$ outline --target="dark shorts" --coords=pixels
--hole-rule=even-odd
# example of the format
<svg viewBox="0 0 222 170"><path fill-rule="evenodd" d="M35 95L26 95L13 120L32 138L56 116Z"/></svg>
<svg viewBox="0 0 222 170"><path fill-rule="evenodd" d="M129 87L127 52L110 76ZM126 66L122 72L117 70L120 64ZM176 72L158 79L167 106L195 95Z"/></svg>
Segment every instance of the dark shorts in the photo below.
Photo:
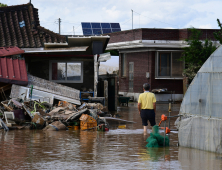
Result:
<svg viewBox="0 0 222 170"><path fill-rule="evenodd" d="M155 114L154 110L146 109L142 109L140 113L141 118L142 120L142 124L143 126L147 126L148 125L147 121L149 120L151 126L152 126L156 125L155 118Z"/></svg>

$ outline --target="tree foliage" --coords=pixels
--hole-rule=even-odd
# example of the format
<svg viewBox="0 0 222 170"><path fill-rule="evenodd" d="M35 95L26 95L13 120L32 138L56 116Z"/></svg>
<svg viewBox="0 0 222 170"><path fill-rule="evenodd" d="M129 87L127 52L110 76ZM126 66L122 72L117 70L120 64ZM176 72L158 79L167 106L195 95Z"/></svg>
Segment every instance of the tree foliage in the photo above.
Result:
<svg viewBox="0 0 222 170"><path fill-rule="evenodd" d="M0 3L0 7L6 7L8 5L6 4Z"/></svg>
<svg viewBox="0 0 222 170"><path fill-rule="evenodd" d="M119 56L119 52L116 50L105 50L105 53L110 52L111 55L114 56Z"/></svg>
<svg viewBox="0 0 222 170"><path fill-rule="evenodd" d="M221 24L219 19L217 19L218 27L219 25L220 29L218 32L215 32L213 33L216 40L217 40L221 43L219 44L222 44L222 24Z"/></svg>
<svg viewBox="0 0 222 170"><path fill-rule="evenodd" d="M194 28L190 28L189 30L191 34L190 36L186 41L189 46L184 48L183 50L184 50L181 60L185 61L185 67L186 65L184 72L182 73L190 79L188 80L192 80L195 76L197 72L199 69L209 57L216 49L216 47L211 41L207 39L203 41L200 40L202 34L201 31Z"/></svg>

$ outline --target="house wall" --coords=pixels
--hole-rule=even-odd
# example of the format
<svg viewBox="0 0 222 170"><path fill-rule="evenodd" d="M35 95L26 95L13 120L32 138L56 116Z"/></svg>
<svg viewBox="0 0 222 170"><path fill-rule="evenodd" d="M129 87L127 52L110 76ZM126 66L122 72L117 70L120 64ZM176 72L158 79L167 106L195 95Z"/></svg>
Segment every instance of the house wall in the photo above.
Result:
<svg viewBox="0 0 222 170"><path fill-rule="evenodd" d="M150 52L150 56L151 60L150 61L152 66L151 71L151 87L152 89L167 88L168 91L175 91L175 94L183 94L183 80L173 79L155 79L155 52Z"/></svg>
<svg viewBox="0 0 222 170"><path fill-rule="evenodd" d="M49 57L51 58L43 57L45 58L39 57L30 57L26 56L26 61L28 68L28 72L33 75L37 77L49 80L49 65L51 60L73 61L83 61L83 83L58 83L69 87L71 87L80 90L84 87L85 88L88 90L89 89L94 89L94 62L93 58L70 58L71 57L67 58L63 57L62 58L58 57L57 58Z"/></svg>
<svg viewBox="0 0 222 170"><path fill-rule="evenodd" d="M119 69L120 67L119 76L119 92L121 92L121 94L127 95L131 94L136 93L138 94L143 92L142 85L145 83L149 83L151 87L150 89L153 90L151 89L167 88L168 91L174 91L175 94L181 94L179 95L180 97L183 93L183 80L169 79L155 79L155 53L154 51L150 51L148 52L144 52L126 53L126 77L121 77L121 56L120 54L119 61ZM132 92L129 92L129 62L134 62L134 87ZM149 72L151 78L147 79L146 76L146 72ZM161 94L161 96L157 98L164 98L165 96ZM133 97L137 100L138 96L139 95L137 95ZM168 100L169 96L170 95L166 95L166 100Z"/></svg>
<svg viewBox="0 0 222 170"><path fill-rule="evenodd" d="M121 77L121 55L119 58L119 69L120 67L119 76L119 91L124 92L128 92L129 90L129 62L134 62L134 85L133 92L142 92L142 88L141 83L149 82L145 76L148 71L148 52L142 52L140 53L127 53L126 56L126 77Z"/></svg>
<svg viewBox="0 0 222 170"><path fill-rule="evenodd" d="M173 41L183 40L187 39L191 34L191 32L187 29L149 29L143 28L141 29L137 29L124 31L107 34L108 35L110 36L109 44L112 43L122 42L126 41L141 40L175 40ZM216 40L213 35L214 32L218 32L220 30L218 29L197 29L202 31L202 35L200 38L201 40L205 40L206 38L212 40Z"/></svg>

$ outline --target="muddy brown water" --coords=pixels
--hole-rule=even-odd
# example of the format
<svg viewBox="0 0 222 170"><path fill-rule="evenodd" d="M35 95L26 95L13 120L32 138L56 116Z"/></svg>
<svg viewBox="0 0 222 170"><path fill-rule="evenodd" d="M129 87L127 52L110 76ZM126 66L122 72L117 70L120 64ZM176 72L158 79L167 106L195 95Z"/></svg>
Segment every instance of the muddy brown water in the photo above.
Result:
<svg viewBox="0 0 222 170"><path fill-rule="evenodd" d="M222 169L222 155L190 148L181 147L177 147L178 139L176 132L170 134L170 147L160 148L146 148L145 145L147 144L146 140L149 135L144 135L136 103L130 103L128 107L124 106L119 108L117 114L123 119L137 122L138 123L126 125L126 129L117 129L115 125L111 125L112 128L107 132L70 130L68 131L49 132L45 133L40 130L18 130L6 132L0 130L0 169L151 169L149 170L158 169L183 169L188 170L193 169L197 170L210 169ZM161 114L168 114L168 104L157 104L157 113L156 122L159 123ZM173 110L172 115L178 114L180 104L174 104L172 110ZM171 122L171 128L174 128L175 117ZM151 131L149 126L149 132Z"/></svg>

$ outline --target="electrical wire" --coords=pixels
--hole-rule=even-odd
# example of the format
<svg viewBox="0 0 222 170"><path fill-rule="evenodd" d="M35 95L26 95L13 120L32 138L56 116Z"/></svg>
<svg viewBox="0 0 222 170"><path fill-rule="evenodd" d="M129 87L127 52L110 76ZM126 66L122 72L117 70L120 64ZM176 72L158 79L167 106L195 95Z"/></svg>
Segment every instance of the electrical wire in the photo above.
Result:
<svg viewBox="0 0 222 170"><path fill-rule="evenodd" d="M133 12L137 13L137 14L142 16L156 21L162 23L174 26L178 27L178 25L171 24L157 20L146 16L139 13L133 10Z"/></svg>

